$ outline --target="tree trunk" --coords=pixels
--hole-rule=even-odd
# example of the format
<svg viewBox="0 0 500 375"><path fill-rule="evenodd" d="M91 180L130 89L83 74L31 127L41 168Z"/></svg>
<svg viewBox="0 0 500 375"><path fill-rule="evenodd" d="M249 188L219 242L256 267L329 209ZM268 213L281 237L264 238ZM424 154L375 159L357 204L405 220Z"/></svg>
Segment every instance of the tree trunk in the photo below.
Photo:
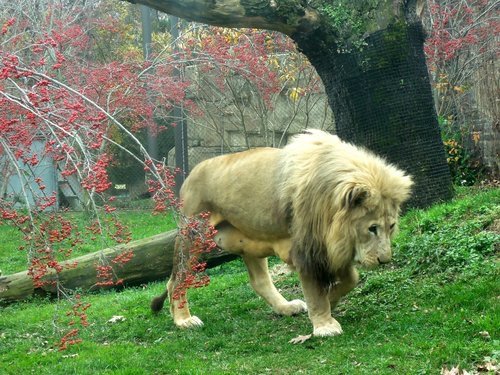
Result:
<svg viewBox="0 0 500 375"><path fill-rule="evenodd" d="M400 22L384 30L375 32L365 39L366 45L360 50L354 49L348 53L340 53L335 49L320 49L318 42L326 38L315 34L297 36L298 45L308 57L322 79L335 117L336 132L340 137L356 144L364 146L385 157L390 161L413 175L415 182L414 193L407 206L425 207L440 200L447 200L452 196L450 173L446 161L433 101L423 49L424 36L420 23Z"/></svg>
<svg viewBox="0 0 500 375"><path fill-rule="evenodd" d="M137 241L92 253L61 263L62 265L77 262L77 268L66 268L58 274L58 280L66 289L79 289L91 291L111 287L99 287L94 284L98 283L96 266L104 260L108 262L124 250L131 250L134 255L132 259L123 265L117 265L113 266L117 279L123 279L123 286L137 286L152 281L164 280L171 273L174 244L177 231L174 230ZM0 302L4 304L24 299L35 294L53 294L57 293L55 285L48 285L36 289L32 279L26 270L15 274L0 277ZM235 259L235 255L219 252L215 252L207 256L208 267L213 267L222 263ZM45 280L54 280L55 273L51 272Z"/></svg>
<svg viewBox="0 0 500 375"><path fill-rule="evenodd" d="M452 187L436 116L423 50L424 35L417 14L421 12L422 0L392 0L343 2L338 0L279 0L275 1L243 0L126 0L147 5L159 10L187 19L227 27L254 27L280 31L292 37L322 78L335 118L337 133L344 139L367 147L381 154L413 175L416 183L413 197L408 206L423 207L451 197Z"/></svg>

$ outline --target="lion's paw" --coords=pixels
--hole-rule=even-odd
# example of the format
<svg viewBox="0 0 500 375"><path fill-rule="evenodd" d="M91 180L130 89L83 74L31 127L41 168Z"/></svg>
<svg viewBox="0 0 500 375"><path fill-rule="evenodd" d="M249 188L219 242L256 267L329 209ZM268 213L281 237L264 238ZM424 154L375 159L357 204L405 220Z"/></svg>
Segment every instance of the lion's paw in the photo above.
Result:
<svg viewBox="0 0 500 375"><path fill-rule="evenodd" d="M288 302L285 304L279 306L276 310L277 313L288 316L295 315L307 311L307 306L305 302L301 300L297 299Z"/></svg>
<svg viewBox="0 0 500 375"><path fill-rule="evenodd" d="M203 326L203 323L201 319L200 319L196 316L192 316L186 319L180 319L176 321L175 322L175 323L178 328L185 329L194 328L198 328Z"/></svg>
<svg viewBox="0 0 500 375"><path fill-rule="evenodd" d="M336 320L332 318L332 321L325 325L320 326L314 328L313 335L322 337L329 336L334 336L342 334L343 331L340 324Z"/></svg>

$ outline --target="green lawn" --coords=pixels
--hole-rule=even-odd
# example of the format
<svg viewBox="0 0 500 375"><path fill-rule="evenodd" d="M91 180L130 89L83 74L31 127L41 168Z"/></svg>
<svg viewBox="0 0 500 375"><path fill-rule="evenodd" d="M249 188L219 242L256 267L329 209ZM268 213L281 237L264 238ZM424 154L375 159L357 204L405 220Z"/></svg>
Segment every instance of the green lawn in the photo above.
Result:
<svg viewBox="0 0 500 375"><path fill-rule="evenodd" d="M0 373L17 374L33 372L39 374L290 374L439 374L443 366L458 366L471 372L479 365L499 359L499 329L500 325L498 256L500 204L500 190L461 189L453 202L437 206L425 211L410 211L403 219L400 233L394 246L395 258L392 264L378 271L362 272L360 285L339 305L335 315L343 326L344 334L334 338L313 338L300 345L288 344L291 338L312 332L307 316L279 317L250 289L242 262L235 261L210 270L212 281L207 288L191 291L191 310L205 322L205 326L199 330L181 331L175 329L167 310L154 317L149 310L149 300L163 290L163 283L153 283L146 286L121 292L104 292L83 297L92 305L87 311L90 325L81 331L82 343L60 352L54 346L60 337L57 327L66 328L66 302L57 303L38 298L0 308ZM276 284L288 298L301 298L300 288L295 275L277 275ZM5 259L6 252L13 251L5 243L0 246L0 259ZM113 324L107 321L115 315L124 316L126 320ZM154 225L148 217L142 222L145 227ZM57 325L53 326L54 316L60 317ZM138 228L147 235L154 233Z"/></svg>

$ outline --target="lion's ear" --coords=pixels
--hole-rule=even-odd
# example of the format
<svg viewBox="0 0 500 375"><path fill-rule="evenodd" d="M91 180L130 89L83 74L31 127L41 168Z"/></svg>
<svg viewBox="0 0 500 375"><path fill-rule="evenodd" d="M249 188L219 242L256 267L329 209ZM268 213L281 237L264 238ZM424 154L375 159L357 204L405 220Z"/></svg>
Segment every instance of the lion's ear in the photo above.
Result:
<svg viewBox="0 0 500 375"><path fill-rule="evenodd" d="M352 187L348 190L348 191L345 198L345 206L350 209L358 207L363 204L363 203L369 196L369 192L367 188L363 186L356 185Z"/></svg>

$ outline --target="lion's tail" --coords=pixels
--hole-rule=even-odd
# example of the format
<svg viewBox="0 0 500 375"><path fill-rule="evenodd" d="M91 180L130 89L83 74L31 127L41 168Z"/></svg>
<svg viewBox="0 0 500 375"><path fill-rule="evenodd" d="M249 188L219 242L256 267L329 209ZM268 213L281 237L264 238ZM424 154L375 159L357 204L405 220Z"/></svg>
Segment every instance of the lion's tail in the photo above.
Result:
<svg viewBox="0 0 500 375"><path fill-rule="evenodd" d="M168 296L168 290L165 290L165 292L158 296L152 299L150 306L152 311L152 312L156 313L160 311L163 307L164 306L164 302Z"/></svg>

